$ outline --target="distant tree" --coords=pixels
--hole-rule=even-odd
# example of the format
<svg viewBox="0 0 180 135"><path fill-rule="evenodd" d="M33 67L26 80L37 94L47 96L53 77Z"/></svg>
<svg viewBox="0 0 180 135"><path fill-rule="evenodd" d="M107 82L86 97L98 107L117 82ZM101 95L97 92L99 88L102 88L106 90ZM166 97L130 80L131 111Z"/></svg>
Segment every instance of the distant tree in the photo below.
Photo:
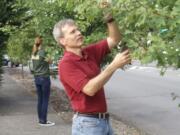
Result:
<svg viewBox="0 0 180 135"><path fill-rule="evenodd" d="M0 62L0 69L2 74L2 67L1 69L2 63L2 58L3 54L8 53L6 44L7 45L9 37L11 37L13 32L17 29L19 29L23 26L24 22L28 21L29 18L22 15L27 11L27 8L23 7L17 7L16 5L17 1L15 0L1 0L0 3L0 36Z"/></svg>
<svg viewBox="0 0 180 135"><path fill-rule="evenodd" d="M8 34L3 31L2 29L5 24L8 20L8 16L7 12L8 13L7 11L9 7L9 5L5 3L7 2L6 0L2 0L1 2L0 0L0 17L1 15L0 20L0 49L1 47L0 52L0 84L1 84L3 69L2 71L2 66L3 62L2 64L3 55L5 52L5 44L8 38Z"/></svg>

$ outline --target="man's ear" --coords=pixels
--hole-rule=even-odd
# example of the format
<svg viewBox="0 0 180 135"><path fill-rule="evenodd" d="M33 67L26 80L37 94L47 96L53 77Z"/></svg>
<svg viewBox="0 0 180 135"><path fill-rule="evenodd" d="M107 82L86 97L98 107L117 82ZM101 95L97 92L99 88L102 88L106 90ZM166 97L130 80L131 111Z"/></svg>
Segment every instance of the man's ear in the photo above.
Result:
<svg viewBox="0 0 180 135"><path fill-rule="evenodd" d="M66 43L64 38L62 37L60 38L59 39L60 44L62 44L64 46Z"/></svg>

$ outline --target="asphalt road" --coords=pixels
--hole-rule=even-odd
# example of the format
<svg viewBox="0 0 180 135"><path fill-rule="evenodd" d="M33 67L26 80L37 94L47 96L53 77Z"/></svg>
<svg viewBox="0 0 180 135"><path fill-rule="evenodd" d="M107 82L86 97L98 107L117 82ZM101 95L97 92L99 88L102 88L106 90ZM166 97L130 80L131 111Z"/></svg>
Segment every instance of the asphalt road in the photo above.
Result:
<svg viewBox="0 0 180 135"><path fill-rule="evenodd" d="M168 70L164 76L159 76L159 72L156 68L150 67L134 67L130 69L125 71L120 70L116 72L106 86L105 85L107 100L108 98L108 103L109 111L123 121L134 126L152 135L180 135L180 107L177 106L180 102L180 97L173 101L171 94L172 92L180 96L180 71L176 71Z"/></svg>

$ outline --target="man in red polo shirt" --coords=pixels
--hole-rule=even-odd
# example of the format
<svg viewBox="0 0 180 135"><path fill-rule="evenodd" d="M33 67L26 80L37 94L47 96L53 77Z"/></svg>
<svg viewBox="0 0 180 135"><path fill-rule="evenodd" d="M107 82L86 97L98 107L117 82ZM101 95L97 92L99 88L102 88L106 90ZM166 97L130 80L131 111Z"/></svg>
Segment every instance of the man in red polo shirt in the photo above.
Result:
<svg viewBox="0 0 180 135"><path fill-rule="evenodd" d="M109 123L109 115L107 112L107 106L103 87L110 78L115 71L120 68L127 64L131 61L128 49L121 53L117 54L112 62L107 66L105 70L101 71L100 64L102 60L110 51L114 47L120 42L121 38L119 29L111 15L109 15L106 19L108 30L108 34L107 38L99 41L99 42L91 44L84 48L83 47L83 37L77 26L73 20L69 19L62 20L57 23L54 27L53 34L56 41L61 44L64 49L64 55L59 64L59 76L62 83L70 100L73 109L75 113L73 118L72 131L72 135L113 135L112 129Z"/></svg>

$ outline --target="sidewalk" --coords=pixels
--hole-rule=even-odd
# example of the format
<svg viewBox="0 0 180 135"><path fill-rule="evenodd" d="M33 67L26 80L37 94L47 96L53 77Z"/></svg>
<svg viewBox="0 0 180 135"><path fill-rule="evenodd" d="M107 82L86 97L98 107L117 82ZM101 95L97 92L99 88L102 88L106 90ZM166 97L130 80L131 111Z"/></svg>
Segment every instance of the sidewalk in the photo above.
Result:
<svg viewBox="0 0 180 135"><path fill-rule="evenodd" d="M51 127L42 127L38 125L37 121L36 104L37 104L36 97L27 92L27 91L7 74L5 73L3 77L3 80L2 85L0 88L0 127L1 135L59 135L70 135L71 133L71 123L65 121L60 117L58 116L56 112L53 111L51 105L49 107L48 120L52 121L56 123L56 125Z"/></svg>

